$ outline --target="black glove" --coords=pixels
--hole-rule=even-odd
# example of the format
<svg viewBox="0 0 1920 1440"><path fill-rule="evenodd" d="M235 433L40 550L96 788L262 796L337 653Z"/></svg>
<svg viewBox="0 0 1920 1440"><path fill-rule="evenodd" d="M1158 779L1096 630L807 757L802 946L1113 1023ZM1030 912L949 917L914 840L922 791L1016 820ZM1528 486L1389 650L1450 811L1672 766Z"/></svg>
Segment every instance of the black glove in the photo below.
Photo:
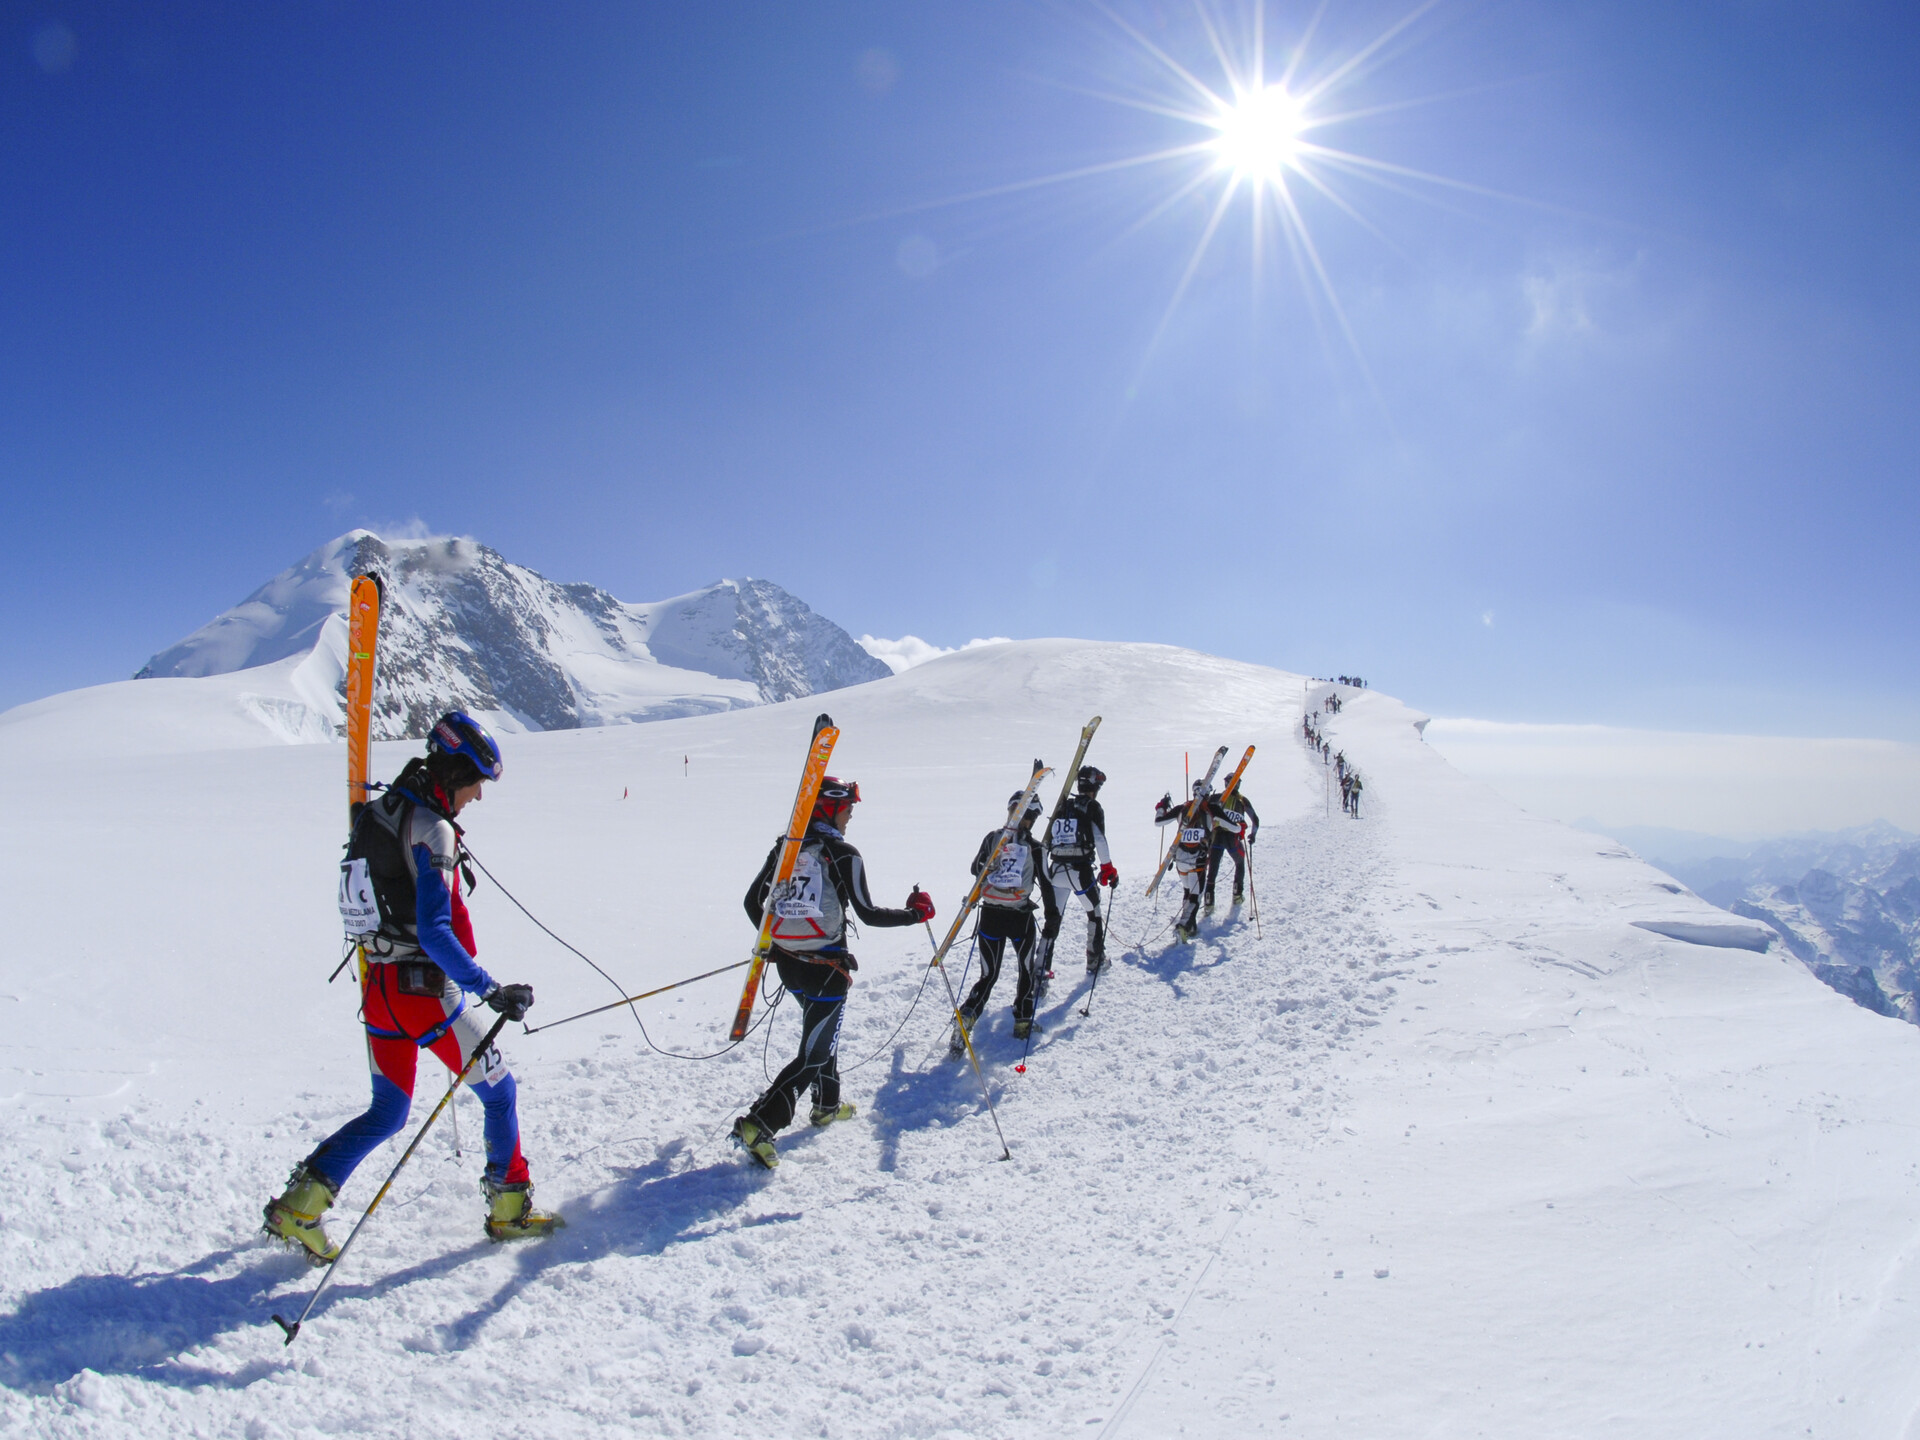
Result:
<svg viewBox="0 0 1920 1440"><path fill-rule="evenodd" d="M483 998L485 1003L511 1021L522 1021L534 1002L534 988L526 984L496 985Z"/></svg>

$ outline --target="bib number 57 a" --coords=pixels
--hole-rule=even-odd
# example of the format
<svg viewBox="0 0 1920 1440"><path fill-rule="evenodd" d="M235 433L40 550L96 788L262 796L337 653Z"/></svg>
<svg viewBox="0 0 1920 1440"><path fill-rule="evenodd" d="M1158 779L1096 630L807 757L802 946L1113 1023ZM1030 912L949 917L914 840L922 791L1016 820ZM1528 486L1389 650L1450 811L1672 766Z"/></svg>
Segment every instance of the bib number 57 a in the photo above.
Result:
<svg viewBox="0 0 1920 1440"><path fill-rule="evenodd" d="M338 902L346 936L355 937L376 932L381 928L381 915L377 898L372 885L367 861L363 858L341 862Z"/></svg>

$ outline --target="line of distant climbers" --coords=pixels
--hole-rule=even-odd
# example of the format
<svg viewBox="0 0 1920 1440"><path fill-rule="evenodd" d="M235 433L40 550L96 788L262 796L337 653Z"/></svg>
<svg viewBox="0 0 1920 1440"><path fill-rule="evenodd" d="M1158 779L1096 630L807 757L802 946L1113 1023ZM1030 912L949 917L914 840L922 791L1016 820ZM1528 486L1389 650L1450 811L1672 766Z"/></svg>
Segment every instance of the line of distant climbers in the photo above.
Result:
<svg viewBox="0 0 1920 1440"><path fill-rule="evenodd" d="M1339 684L1356 688L1367 688L1367 682L1359 677L1345 675L1336 677L1312 677L1315 683Z"/></svg>
<svg viewBox="0 0 1920 1440"><path fill-rule="evenodd" d="M1303 735L1310 748L1318 754L1324 764L1331 765L1335 770L1341 792L1343 812L1355 819L1359 818L1360 797L1365 787L1359 772L1346 758L1343 751L1333 751L1328 741L1320 732L1315 713L1307 710L1302 719ZM1330 695L1322 702L1322 712L1338 715L1343 707L1339 695Z"/></svg>

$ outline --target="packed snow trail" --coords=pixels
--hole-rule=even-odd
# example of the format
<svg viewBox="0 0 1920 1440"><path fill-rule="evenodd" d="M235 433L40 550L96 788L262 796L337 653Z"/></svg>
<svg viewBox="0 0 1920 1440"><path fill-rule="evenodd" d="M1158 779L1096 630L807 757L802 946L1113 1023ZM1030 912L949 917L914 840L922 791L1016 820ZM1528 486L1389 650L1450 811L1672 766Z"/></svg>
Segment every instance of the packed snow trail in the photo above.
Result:
<svg viewBox="0 0 1920 1440"><path fill-rule="evenodd" d="M1088 713L1107 716L1096 746L1122 890L1092 1017L1082 1019L1081 920L1068 918L1026 1075L1014 1075L1008 991L977 1032L1014 1158L1001 1163L969 1068L944 1058L947 1015L922 930L866 933L841 1052L854 1121L783 1133L777 1173L748 1168L725 1133L793 1045L792 1008L717 1062L664 1060L619 1012L507 1044L540 1201L566 1211L570 1228L541 1244L501 1249L481 1241L476 1107L429 1140L290 1351L265 1316L306 1296L313 1274L257 1235L259 1206L312 1143L365 1103L352 995L324 984L335 950L338 747L202 754L184 762L41 754L0 827L1 859L28 896L0 982L10 1012L0 1228L0 1428L10 1435L579 1434L909 1436L1906 1434L1920 1293L1911 1135L1915 1032L1857 1009L1777 957L1665 940L1629 922L1698 921L1716 914L1608 843L1518 814L1426 752L1410 711L1369 691L1327 724L1369 779L1367 820L1326 815L1324 769L1299 740L1299 678L1161 647L1038 642L967 652L835 697L843 771L867 796L850 830L883 901L921 881L949 914L970 855L1036 754L1063 760ZM738 900L781 820L813 708L804 703L641 727L512 738L506 779L471 816L473 843L525 903L634 990L742 958L752 939ZM1262 916L1221 908L1182 946L1139 893L1153 861L1152 799L1179 781L1180 754L1258 743L1246 784L1266 821L1251 858ZM540 1020L611 999L603 983L482 887L473 900L486 964L541 988ZM738 987L723 978L642 1006L656 1040L683 1051L716 1049ZM374 1191L356 1177L333 1214L342 1229ZM103 888L99 857L127 857Z"/></svg>

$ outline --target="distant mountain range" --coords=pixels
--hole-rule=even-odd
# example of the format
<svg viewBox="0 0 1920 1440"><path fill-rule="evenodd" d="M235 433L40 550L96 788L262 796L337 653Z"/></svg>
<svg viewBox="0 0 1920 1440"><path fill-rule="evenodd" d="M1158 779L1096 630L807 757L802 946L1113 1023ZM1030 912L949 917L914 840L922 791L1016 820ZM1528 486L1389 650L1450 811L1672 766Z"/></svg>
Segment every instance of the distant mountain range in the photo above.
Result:
<svg viewBox="0 0 1920 1440"><path fill-rule="evenodd" d="M1920 1023L1920 836L1881 821L1847 830L1793 836L1746 846L1729 843L1732 853L1675 860L1649 855L1655 865L1679 879L1712 904L1771 926L1806 967L1830 986L1876 1012ZM1630 833L1618 836L1639 849Z"/></svg>
<svg viewBox="0 0 1920 1440"><path fill-rule="evenodd" d="M373 734L380 739L418 738L446 708L464 708L511 729L559 729L663 719L786 700L886 677L893 672L838 627L779 586L765 580L723 580L690 594L648 604L627 604L591 584L558 584L470 539L388 540L358 529L325 544L195 633L153 657L135 679L209 677L288 662L307 710L320 703L325 713L282 722L305 738L339 724L345 657L345 611L351 577L376 573L384 586Z"/></svg>

